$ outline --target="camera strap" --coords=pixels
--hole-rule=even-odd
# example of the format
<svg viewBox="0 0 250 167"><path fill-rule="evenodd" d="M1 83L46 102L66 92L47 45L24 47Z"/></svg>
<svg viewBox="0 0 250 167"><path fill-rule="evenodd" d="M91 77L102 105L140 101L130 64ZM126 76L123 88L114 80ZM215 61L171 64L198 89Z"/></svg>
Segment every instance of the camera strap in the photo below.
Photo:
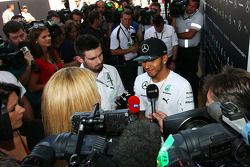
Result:
<svg viewBox="0 0 250 167"><path fill-rule="evenodd" d="M79 165L81 162L80 156L81 154L81 150L83 142L84 136L84 126L82 122L80 122L79 126L78 135L77 142L75 150L75 153L70 157L69 161L69 165L70 167L74 167L79 166Z"/></svg>

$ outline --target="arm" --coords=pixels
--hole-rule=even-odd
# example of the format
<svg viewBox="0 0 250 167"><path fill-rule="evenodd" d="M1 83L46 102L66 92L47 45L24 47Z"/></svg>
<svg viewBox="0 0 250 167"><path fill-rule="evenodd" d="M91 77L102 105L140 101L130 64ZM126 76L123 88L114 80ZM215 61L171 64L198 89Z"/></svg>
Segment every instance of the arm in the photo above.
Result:
<svg viewBox="0 0 250 167"><path fill-rule="evenodd" d="M128 53L132 53L130 52L135 53L136 53L138 49L138 45L135 45L127 49L116 49L112 50L111 48L111 54L114 55L123 55Z"/></svg>
<svg viewBox="0 0 250 167"><path fill-rule="evenodd" d="M137 33L137 37L139 44L142 40L143 41L144 38L143 35L142 25L140 24L139 23L138 29L136 35Z"/></svg>
<svg viewBox="0 0 250 167"><path fill-rule="evenodd" d="M30 78L31 73L31 69L32 61L34 61L34 59L30 52L26 52L28 53L25 53L24 58L26 62L26 66L24 71L18 78L20 82L24 85L27 85Z"/></svg>
<svg viewBox="0 0 250 167"><path fill-rule="evenodd" d="M183 83L183 86L181 90L180 89L180 93L178 103L178 112L188 111L189 110L194 109L194 102L192 88L190 84L186 80L186 83Z"/></svg>
<svg viewBox="0 0 250 167"><path fill-rule="evenodd" d="M199 17L197 17L193 20L192 21L189 28L188 26L186 30L185 31L184 33L184 31L180 33L178 33L178 37L181 39L192 39L196 34L196 33L200 31L203 25L203 20L202 15L199 15Z"/></svg>
<svg viewBox="0 0 250 167"><path fill-rule="evenodd" d="M171 51L173 51L172 60L169 65L169 69L174 71L176 67L176 62L177 54L178 46L176 45L177 46L173 46L173 50Z"/></svg>
<svg viewBox="0 0 250 167"><path fill-rule="evenodd" d="M173 51L172 49L173 53L173 56L174 57L171 59L175 61L177 56L178 46L178 38L175 30L173 27L172 32L173 35L172 36L172 41Z"/></svg>
<svg viewBox="0 0 250 167"><path fill-rule="evenodd" d="M118 41L117 36L117 35L119 28L116 32L116 28L112 33L110 39L110 46L111 54L114 55L122 55L133 52L134 53L136 53L138 49L138 45L136 44L127 49L121 49L120 46L120 41Z"/></svg>
<svg viewBox="0 0 250 167"><path fill-rule="evenodd" d="M178 51L178 46L176 45L177 46L173 46L173 56L172 60L175 61L176 61L176 59Z"/></svg>
<svg viewBox="0 0 250 167"><path fill-rule="evenodd" d="M191 29L190 30L186 31L188 32L178 33L178 38L183 39L192 39L198 31L199 30Z"/></svg>
<svg viewBox="0 0 250 167"><path fill-rule="evenodd" d="M33 73L30 78L28 86L30 92L33 92L42 91L45 85L41 84L38 83L39 79L39 74Z"/></svg>
<svg viewBox="0 0 250 167"><path fill-rule="evenodd" d="M145 109L142 98L140 94L141 94L140 92L141 84L137 82L139 82L138 78L136 78L134 84L134 88L135 96L137 96L140 100L140 109L138 117L140 121L141 120L147 119L145 116L146 109Z"/></svg>
<svg viewBox="0 0 250 167"><path fill-rule="evenodd" d="M156 118L160 127L160 130L163 134L163 121L164 119L167 115L164 113L160 111L155 112L157 113L153 113L153 117Z"/></svg>
<svg viewBox="0 0 250 167"><path fill-rule="evenodd" d="M171 24L174 28L177 33L176 21L176 18L174 16L172 19L172 24Z"/></svg>

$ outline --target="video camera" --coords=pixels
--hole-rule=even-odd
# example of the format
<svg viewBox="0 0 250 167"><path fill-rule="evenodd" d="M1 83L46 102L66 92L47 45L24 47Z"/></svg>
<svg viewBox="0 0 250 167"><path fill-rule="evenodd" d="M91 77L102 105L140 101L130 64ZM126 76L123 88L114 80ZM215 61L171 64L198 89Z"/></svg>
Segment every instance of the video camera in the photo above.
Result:
<svg viewBox="0 0 250 167"><path fill-rule="evenodd" d="M141 19L140 17L140 23L143 25L151 25L152 19L155 15L156 13L156 11L154 10L150 10L147 8L143 8L145 9L141 9L140 14Z"/></svg>
<svg viewBox="0 0 250 167"><path fill-rule="evenodd" d="M85 132L90 133L94 132L95 133L104 134L107 136L115 136L120 135L127 125L135 120L135 118L131 115L129 113L128 109L121 109L113 111L104 111L100 109L99 108L99 104L97 104L94 108L92 112L75 112L72 117L72 124L74 132L77 132L80 124L82 121L85 125Z"/></svg>
<svg viewBox="0 0 250 167"><path fill-rule="evenodd" d="M115 144L113 144L116 140L116 136L122 133L122 132L127 125L133 121L132 117L129 115L128 110L124 109L125 110L105 111L99 110L99 103L94 108L92 112L82 112L74 113L72 117L72 125L75 132L77 131L77 134L73 133L62 133L58 135L50 136L46 138L41 142L37 144L30 154L24 159L21 166L24 167L32 166L35 167L45 167L53 166L55 159L67 160L70 166L78 166L91 167L96 163L97 159L100 155L112 156L112 150Z"/></svg>
<svg viewBox="0 0 250 167"><path fill-rule="evenodd" d="M114 11L112 2L107 2L109 3L106 3L105 8L105 10L104 14L105 18L108 23L113 23L111 22L118 23L120 20L121 14L123 10L122 8L118 8L115 10Z"/></svg>
<svg viewBox="0 0 250 167"><path fill-rule="evenodd" d="M161 164L160 166L173 167L180 166L181 163L188 167L200 166L207 167L211 166L215 167L228 166L250 166L250 162L248 157L250 152L249 142L250 138L250 130L248 121L245 117L244 112L239 110L237 106L231 102L221 104L219 103L214 103L207 108L197 110L193 110L170 116L165 118L163 123L164 125L164 136L166 140L159 154L158 159ZM237 126L238 131L234 130ZM167 153L168 157L163 152Z"/></svg>
<svg viewBox="0 0 250 167"><path fill-rule="evenodd" d="M2 39L0 39L0 59L2 64L0 64L0 66L12 67L13 68L18 69L24 66L25 65L24 52L25 50L26 52L26 48L21 48L20 50L13 52L13 50L8 48L7 47L7 42Z"/></svg>
<svg viewBox="0 0 250 167"><path fill-rule="evenodd" d="M169 10L170 8L170 16L175 17L182 16L184 13L186 9L187 0L174 0L170 5Z"/></svg>
<svg viewBox="0 0 250 167"><path fill-rule="evenodd" d="M85 1L82 8L81 7L81 12L84 19L85 21L87 19L90 12L96 8L96 5L94 4L88 5Z"/></svg>
<svg viewBox="0 0 250 167"><path fill-rule="evenodd" d="M62 9L58 11L57 12L60 17L61 22L64 23L68 20L70 19L70 17L71 11L68 9Z"/></svg>

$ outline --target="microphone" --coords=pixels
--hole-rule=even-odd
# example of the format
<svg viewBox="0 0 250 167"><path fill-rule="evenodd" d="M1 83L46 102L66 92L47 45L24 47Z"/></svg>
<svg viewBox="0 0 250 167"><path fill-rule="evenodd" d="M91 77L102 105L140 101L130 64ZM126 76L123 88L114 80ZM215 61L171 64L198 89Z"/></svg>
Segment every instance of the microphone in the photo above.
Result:
<svg viewBox="0 0 250 167"><path fill-rule="evenodd" d="M112 159L114 163L118 165L116 166L155 166L158 153L159 148L160 150L161 142L161 137L160 128L155 124L147 120L138 120L134 122L133 122L126 127L123 132L119 139L117 147L114 150ZM129 158L129 162L125 160ZM145 145L147 146L149 147L145 147Z"/></svg>
<svg viewBox="0 0 250 167"><path fill-rule="evenodd" d="M20 50L21 52L22 50L23 55L28 54L26 53L30 53L30 51L28 47L27 48L27 43L23 41L24 42L20 42L18 46L19 46ZM40 71L40 69L38 65L36 64L35 63L33 59L31 62L31 69L36 73Z"/></svg>
<svg viewBox="0 0 250 167"><path fill-rule="evenodd" d="M159 94L159 90L157 86L158 85L152 84L151 84L147 86L146 91L147 96L151 103L152 114L156 112L156 108L155 105L156 101L158 98Z"/></svg>
<svg viewBox="0 0 250 167"><path fill-rule="evenodd" d="M130 112L130 113L135 114L139 112L140 108L140 99L136 96L130 96L128 99L128 108Z"/></svg>

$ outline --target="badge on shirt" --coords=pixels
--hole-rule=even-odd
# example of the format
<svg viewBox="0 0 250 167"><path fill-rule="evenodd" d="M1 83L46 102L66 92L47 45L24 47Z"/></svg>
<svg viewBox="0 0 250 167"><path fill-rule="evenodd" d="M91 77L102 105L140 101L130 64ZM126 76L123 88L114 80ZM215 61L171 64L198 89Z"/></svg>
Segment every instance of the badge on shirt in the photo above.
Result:
<svg viewBox="0 0 250 167"><path fill-rule="evenodd" d="M142 84L142 89L146 89L148 85L148 81L144 81Z"/></svg>
<svg viewBox="0 0 250 167"><path fill-rule="evenodd" d="M170 92L171 86L169 83L167 86L166 84L165 90L166 92Z"/></svg>
<svg viewBox="0 0 250 167"><path fill-rule="evenodd" d="M110 82L113 87L113 79L112 81L111 77L109 73L107 73L107 82Z"/></svg>
<svg viewBox="0 0 250 167"><path fill-rule="evenodd" d="M130 47L131 49L132 45L129 41L127 45L129 49Z"/></svg>

